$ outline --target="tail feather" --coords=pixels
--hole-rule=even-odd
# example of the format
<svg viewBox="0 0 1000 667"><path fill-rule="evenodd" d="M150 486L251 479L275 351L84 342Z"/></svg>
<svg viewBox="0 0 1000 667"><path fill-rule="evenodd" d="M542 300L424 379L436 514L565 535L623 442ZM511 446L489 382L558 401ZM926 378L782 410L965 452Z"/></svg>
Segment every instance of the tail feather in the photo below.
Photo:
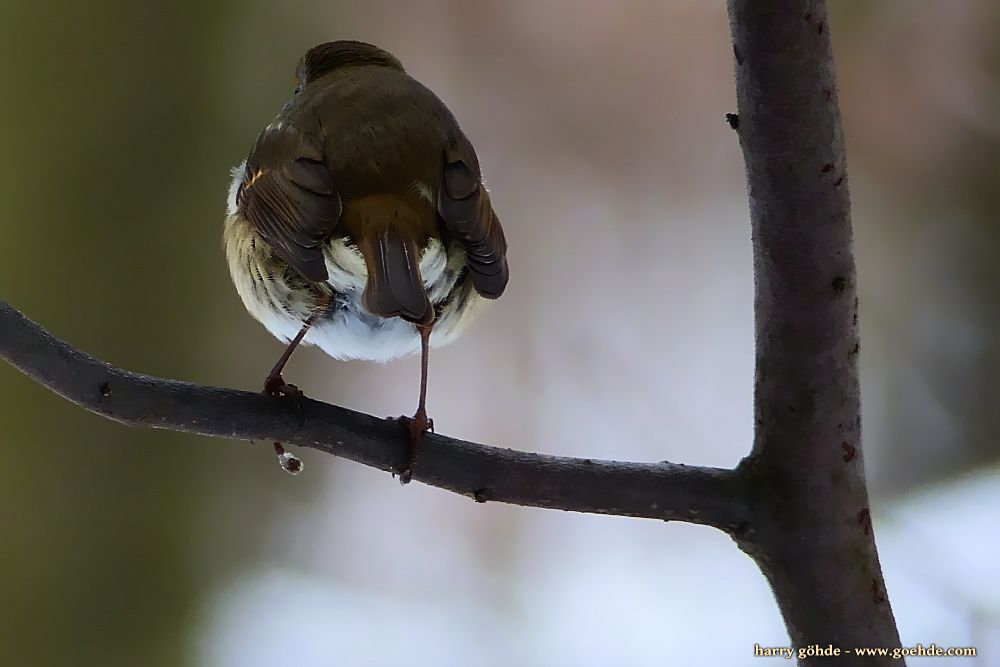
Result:
<svg viewBox="0 0 1000 667"><path fill-rule="evenodd" d="M429 301L419 268L419 252L416 241L401 231L395 224L390 224L380 237L360 239L359 246L368 269L368 281L361 303L371 313L385 318L398 316L416 324L429 324L434 318L434 312Z"/></svg>

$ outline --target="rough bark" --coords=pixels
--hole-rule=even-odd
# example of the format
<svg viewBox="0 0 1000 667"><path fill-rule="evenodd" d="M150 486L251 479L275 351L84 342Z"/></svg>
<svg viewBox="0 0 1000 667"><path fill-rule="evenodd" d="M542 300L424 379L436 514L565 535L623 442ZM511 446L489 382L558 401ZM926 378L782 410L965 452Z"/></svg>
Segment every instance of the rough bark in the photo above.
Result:
<svg viewBox="0 0 1000 667"><path fill-rule="evenodd" d="M842 648L900 646L876 551L863 466L860 416L858 306L845 155L825 2L797 0L729 0L729 10L736 68L739 135L745 158L751 214L755 281L756 371L755 384L755 436L752 454L740 468L753 481L755 533L739 545L757 561L773 588L793 642L799 647L817 644ZM854 658L855 662L877 664L899 661Z"/></svg>
<svg viewBox="0 0 1000 667"><path fill-rule="evenodd" d="M314 449L393 473L400 472L408 463L409 431L398 423L305 398L300 405L293 399L193 384L128 372L86 355L54 337L8 304L0 302L0 356L30 377L81 407L126 425L167 429L210 436L285 443ZM644 464L549 456L487 446L428 433L422 442L420 458L411 479L468 496L479 502L491 501L575 511L683 521L710 525L730 533L746 531L750 515L741 481L733 470L660 463Z"/></svg>

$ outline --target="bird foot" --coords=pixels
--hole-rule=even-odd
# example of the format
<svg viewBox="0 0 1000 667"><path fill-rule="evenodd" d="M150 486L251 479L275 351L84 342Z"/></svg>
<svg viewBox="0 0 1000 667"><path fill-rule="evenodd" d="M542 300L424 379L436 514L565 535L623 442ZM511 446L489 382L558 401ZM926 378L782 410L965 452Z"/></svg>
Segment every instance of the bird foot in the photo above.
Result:
<svg viewBox="0 0 1000 667"><path fill-rule="evenodd" d="M420 447L425 431L434 432L434 424L423 409L419 409L413 417L401 416L396 418L397 422L406 427L410 437L410 447L408 465L399 473L399 480L402 485L408 484L412 478L412 472L417 462Z"/></svg>
<svg viewBox="0 0 1000 667"><path fill-rule="evenodd" d="M305 396L302 391L296 386L285 382L281 374L277 374L268 376L265 381L263 390L265 394L273 397L286 396L300 399Z"/></svg>
<svg viewBox="0 0 1000 667"><path fill-rule="evenodd" d="M301 422L304 424L305 420L305 413L303 401L305 394L296 386L285 382L281 374L269 375L265 380L263 392L267 395L274 397L289 397L294 399Z"/></svg>

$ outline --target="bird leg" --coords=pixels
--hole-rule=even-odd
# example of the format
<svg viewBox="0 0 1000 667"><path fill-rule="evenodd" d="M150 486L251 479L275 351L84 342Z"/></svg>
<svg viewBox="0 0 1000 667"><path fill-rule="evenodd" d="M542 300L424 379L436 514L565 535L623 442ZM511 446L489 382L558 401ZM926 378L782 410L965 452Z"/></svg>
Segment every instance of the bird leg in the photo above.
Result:
<svg viewBox="0 0 1000 667"><path fill-rule="evenodd" d="M285 382L282 375L282 371L293 353L311 327L315 317L315 313L307 318L298 334L294 337L265 379L264 388L264 393L275 397L284 395L301 398L303 394L296 386Z"/></svg>
<svg viewBox="0 0 1000 667"><path fill-rule="evenodd" d="M327 295L305 320L302 327L296 336L291 341L266 378L264 385L264 393L273 396L291 396L300 400L304 394L294 385L285 382L282 376L282 372L290 357L321 313L326 311L332 300L332 295Z"/></svg>
<svg viewBox="0 0 1000 667"><path fill-rule="evenodd" d="M332 294L323 298L317 306L304 321L301 329L289 344L265 380L264 387L264 393L271 396L289 396L295 398L301 417L304 422L304 414L302 402L303 394L296 386L286 383L282 376L282 372L291 355L303 339L320 314L326 311L332 301ZM280 465L285 471L296 476L304 468L301 460L286 451L280 442L274 442L273 446Z"/></svg>
<svg viewBox="0 0 1000 667"><path fill-rule="evenodd" d="M417 462L420 444L424 433L429 430L433 432L433 420L428 418L426 410L426 400L429 357L429 340L433 325L417 325L417 329L421 337L421 376L419 402L417 410L413 417L402 417L398 420L407 426L410 436L410 447L408 465L400 474L400 482L405 485L412 479L412 471Z"/></svg>

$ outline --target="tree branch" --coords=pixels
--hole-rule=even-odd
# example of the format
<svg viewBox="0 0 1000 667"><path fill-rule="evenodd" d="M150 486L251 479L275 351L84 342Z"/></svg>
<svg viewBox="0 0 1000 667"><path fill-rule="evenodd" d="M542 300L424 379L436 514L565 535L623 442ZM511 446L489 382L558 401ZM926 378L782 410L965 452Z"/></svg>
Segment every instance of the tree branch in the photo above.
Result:
<svg viewBox="0 0 1000 667"><path fill-rule="evenodd" d="M867 646L894 647L900 644L875 548L862 456L858 359L857 295L845 157L825 2L821 0L728 0L737 79L738 130L746 162L754 252L756 341L755 442L751 457L742 466L753 481L758 530L740 545L756 560L772 585L795 645L830 644L843 650Z"/></svg>
<svg viewBox="0 0 1000 667"><path fill-rule="evenodd" d="M251 440L276 441L311 448L396 474L407 464L408 432L396 423L305 398L301 414L293 399L278 399L255 393L196 385L129 372L90 357L53 336L6 303L0 302L0 356L34 380L83 408L123 424L173 430L209 436ZM413 472L413 479L485 502L491 501L564 510L682 521L713 526L731 534L743 534L750 529L750 515L743 483L732 470L686 466L667 463L643 464L549 456L487 446L428 433L422 444L420 461Z"/></svg>

